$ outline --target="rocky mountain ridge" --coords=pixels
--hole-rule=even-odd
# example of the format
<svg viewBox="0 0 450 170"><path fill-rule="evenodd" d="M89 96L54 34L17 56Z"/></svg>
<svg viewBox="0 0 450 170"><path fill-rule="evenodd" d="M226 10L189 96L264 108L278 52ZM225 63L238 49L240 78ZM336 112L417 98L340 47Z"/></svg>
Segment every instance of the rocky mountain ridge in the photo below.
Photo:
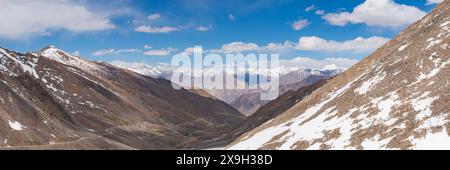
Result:
<svg viewBox="0 0 450 170"><path fill-rule="evenodd" d="M195 141L198 136L214 133L211 129L220 131L243 121L245 117L227 104L215 99L198 95L185 90L174 90L168 80L151 78L101 62L92 62L69 54L50 45L41 51L23 54L0 48L0 148L8 149L175 149L186 140Z"/></svg>
<svg viewBox="0 0 450 170"><path fill-rule="evenodd" d="M449 80L450 66L450 52L449 48L450 38L450 1L446 0L421 20L412 25L395 38L380 48L371 55L330 81L312 94L273 120L258 127L241 137L227 148L230 149L372 149L450 149L450 92Z"/></svg>

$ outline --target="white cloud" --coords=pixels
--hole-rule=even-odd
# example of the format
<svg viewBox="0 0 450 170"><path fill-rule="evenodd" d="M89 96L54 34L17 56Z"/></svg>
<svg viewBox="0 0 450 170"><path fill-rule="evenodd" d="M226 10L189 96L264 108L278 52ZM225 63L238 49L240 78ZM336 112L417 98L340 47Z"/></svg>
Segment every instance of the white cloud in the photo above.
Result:
<svg viewBox="0 0 450 170"><path fill-rule="evenodd" d="M227 53L238 52L247 51L258 50L259 48L259 46L257 44L253 43L234 42L233 42L232 43L226 44L222 46L222 50L220 51Z"/></svg>
<svg viewBox="0 0 450 170"><path fill-rule="evenodd" d="M354 24L358 24L363 23L369 26L397 27L408 25L418 20L427 14L416 7L400 4L398 4L392 0L367 0L363 3L353 9L353 12L349 12L331 13L324 15L322 18L329 22L330 24L338 26L344 26L349 23Z"/></svg>
<svg viewBox="0 0 450 170"><path fill-rule="evenodd" d="M149 50L144 52L144 55L153 56L167 56L171 54L171 52L177 51L177 49L170 47L165 49L161 49Z"/></svg>
<svg viewBox="0 0 450 170"><path fill-rule="evenodd" d="M316 9L314 4L313 4L309 6L304 10L307 12L311 11Z"/></svg>
<svg viewBox="0 0 450 170"><path fill-rule="evenodd" d="M139 53L142 51L138 49L120 49L122 50L118 50L114 53L118 54L125 53Z"/></svg>
<svg viewBox="0 0 450 170"><path fill-rule="evenodd" d="M162 16L158 13L154 13L156 14L152 14L147 17L148 20L155 20L160 18Z"/></svg>
<svg viewBox="0 0 450 170"><path fill-rule="evenodd" d="M300 37L298 43L287 41L280 43L269 43L265 46L260 46L255 43L234 42L225 44L220 49L216 49L204 50L210 53L231 53L249 51L262 51L266 50L271 51L292 50L311 51L341 51L364 52L370 52L380 47L390 40L388 38L380 37L375 36L367 38L358 37L352 40L341 41L327 40L314 36L307 37ZM193 48L188 48L183 52L186 54L192 54Z"/></svg>
<svg viewBox="0 0 450 170"><path fill-rule="evenodd" d="M358 62L359 61L355 59L345 58L331 58L319 59L315 59L308 57L298 57L293 59L287 60L280 60L280 65L287 68L293 67L308 68L315 68L319 69L327 67L334 65L340 68L348 68Z"/></svg>
<svg viewBox="0 0 450 170"><path fill-rule="evenodd" d="M249 51L262 51L266 50L271 51L276 51L287 50L292 49L293 50L296 48L297 44L293 42L289 41L285 41L284 43L269 43L265 46L259 46L258 44L254 43L234 42L226 44L223 45L222 48L218 49L214 49L204 50L210 53L231 53ZM185 50L185 54L192 54L193 52L193 48L188 48Z"/></svg>
<svg viewBox="0 0 450 170"><path fill-rule="evenodd" d="M315 14L318 15L324 15L325 13L325 11L323 10L319 10L315 11Z"/></svg>
<svg viewBox="0 0 450 170"><path fill-rule="evenodd" d="M385 44L389 39L382 37L378 37L374 36L374 37L365 38L359 37L353 40L349 40L340 42L331 40L327 40L314 36L308 37L300 37L297 48L300 50L311 51L327 50L328 51L338 51L351 50L364 52L373 50Z"/></svg>
<svg viewBox="0 0 450 170"><path fill-rule="evenodd" d="M291 25L293 29L298 31L311 24L311 22L305 19L301 19L303 20L298 20L293 22Z"/></svg>
<svg viewBox="0 0 450 170"><path fill-rule="evenodd" d="M289 41L285 41L284 43L269 43L265 46L259 46L258 44L254 43L234 42L226 44L223 45L222 48L218 49L206 49L208 50L203 49L203 52L208 53L237 53L247 51L266 51L264 50L272 51L291 50L295 50L297 44L293 42ZM184 50L181 54L192 55L194 52L194 47L189 47Z"/></svg>
<svg viewBox="0 0 450 170"><path fill-rule="evenodd" d="M146 44L145 46L144 44L144 49L152 49L154 47L151 46Z"/></svg>
<svg viewBox="0 0 450 170"><path fill-rule="evenodd" d="M207 26L200 26L196 28L196 30L201 31L207 31L213 28L211 27L213 26L209 25Z"/></svg>
<svg viewBox="0 0 450 170"><path fill-rule="evenodd" d="M110 48L108 49L102 49L94 52L90 55L97 56L102 56L115 54L118 55L116 54L129 53L139 53L142 51L138 49L120 49L118 50Z"/></svg>
<svg viewBox="0 0 450 170"><path fill-rule="evenodd" d="M170 51L166 50L151 50L144 52L144 55L155 56L166 56L170 54Z"/></svg>
<svg viewBox="0 0 450 170"><path fill-rule="evenodd" d="M114 49L103 49L96 51L91 54L94 56L101 56L113 54L116 50Z"/></svg>
<svg viewBox="0 0 450 170"><path fill-rule="evenodd" d="M179 31L179 29L174 27L167 26L161 27L155 27L143 25L142 25L138 27L134 30L138 32L149 33L170 33L175 31Z"/></svg>
<svg viewBox="0 0 450 170"><path fill-rule="evenodd" d="M426 6L427 5L429 5L438 4L444 1L445 0L427 0Z"/></svg>
<svg viewBox="0 0 450 170"><path fill-rule="evenodd" d="M171 54L171 52L177 51L177 49L170 47L168 48L158 49L143 51L139 49L130 48L132 49L118 49L118 50L110 48L108 49L102 49L94 52L90 55L96 56L115 55L119 55L125 53L142 53L143 55L154 56L166 56L170 54ZM144 45L144 48L147 49L152 49L152 47L147 45Z"/></svg>
<svg viewBox="0 0 450 170"><path fill-rule="evenodd" d="M236 19L234 15L233 14L229 14L228 17L230 20L235 20Z"/></svg>
<svg viewBox="0 0 450 170"><path fill-rule="evenodd" d="M222 47L218 49L203 49L204 52L209 53L237 53L247 51L275 51L290 50L313 51L322 51L363 52L370 52L380 47L390 40L388 38L380 37L375 36L367 38L358 37L352 40L341 41L327 40L314 36L310 36L308 37L299 37L298 43L289 41L287 41L280 43L271 42L264 46L261 46L255 43L236 42L232 42L227 44L222 45ZM193 54L194 48L190 47L184 50L181 54L185 54L189 55Z"/></svg>
<svg viewBox="0 0 450 170"><path fill-rule="evenodd" d="M92 11L82 4L67 0L41 0L37 1L33 0L18 0L14 1L10 0L0 0L1 7L0 14L0 37L3 37L11 39L15 39L32 35L49 35L51 30L67 30L75 32L94 31L113 29L116 27L111 22L107 15L103 15L98 11Z"/></svg>
<svg viewBox="0 0 450 170"><path fill-rule="evenodd" d="M291 49L295 47L296 45L295 43L290 41L287 41L283 43L269 43L266 47L265 45L264 49L273 51L284 50Z"/></svg>

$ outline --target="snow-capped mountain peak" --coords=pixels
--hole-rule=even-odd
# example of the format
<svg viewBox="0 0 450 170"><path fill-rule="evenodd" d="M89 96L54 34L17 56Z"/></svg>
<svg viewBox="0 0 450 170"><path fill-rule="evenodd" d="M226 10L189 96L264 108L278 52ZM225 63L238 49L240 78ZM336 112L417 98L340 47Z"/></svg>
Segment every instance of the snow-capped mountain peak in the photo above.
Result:
<svg viewBox="0 0 450 170"><path fill-rule="evenodd" d="M91 69L97 68L96 67L96 65L92 62L86 60L77 56L72 55L67 53L64 51L59 49L52 45L50 45L40 51L41 56L45 57L63 64L80 68Z"/></svg>
<svg viewBox="0 0 450 170"><path fill-rule="evenodd" d="M337 70L338 68L339 67L335 64L332 64L324 66L323 70Z"/></svg>

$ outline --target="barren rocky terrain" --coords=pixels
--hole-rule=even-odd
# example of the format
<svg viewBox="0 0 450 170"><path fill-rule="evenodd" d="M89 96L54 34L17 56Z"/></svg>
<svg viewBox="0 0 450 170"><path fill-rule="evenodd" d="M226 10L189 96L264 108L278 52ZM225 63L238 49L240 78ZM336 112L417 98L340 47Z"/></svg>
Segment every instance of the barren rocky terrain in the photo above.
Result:
<svg viewBox="0 0 450 170"><path fill-rule="evenodd" d="M38 52L21 54L0 47L0 148L5 149L176 149L185 141L195 141L196 137L221 131L242 122L245 117L236 110L225 103L215 99L184 90L174 90L168 80L151 78L104 63L87 61L79 57L68 54L54 47L50 46Z"/></svg>
<svg viewBox="0 0 450 170"><path fill-rule="evenodd" d="M353 149L450 149L450 88L449 84L450 62L450 1L443 2L435 9L421 20L412 25L396 37L369 56L329 82L309 96L269 122L258 127L241 137L228 147L228 149Z"/></svg>

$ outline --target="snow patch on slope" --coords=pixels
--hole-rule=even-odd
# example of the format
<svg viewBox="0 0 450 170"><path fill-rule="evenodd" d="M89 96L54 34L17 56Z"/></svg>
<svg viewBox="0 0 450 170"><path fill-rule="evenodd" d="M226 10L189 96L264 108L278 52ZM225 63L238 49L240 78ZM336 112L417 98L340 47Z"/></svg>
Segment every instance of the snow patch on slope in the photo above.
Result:
<svg viewBox="0 0 450 170"><path fill-rule="evenodd" d="M388 96L388 98L384 100L381 99L383 98L378 98L372 101L373 104L377 106L377 108L381 111L376 115L378 116L380 120L388 120L389 116L389 114L394 106L401 104L402 103L398 100L399 96L395 93L390 93Z"/></svg>
<svg viewBox="0 0 450 170"><path fill-rule="evenodd" d="M444 131L437 133L429 133L423 138L416 139L412 141L413 146L414 144L414 149L419 150L450 150L450 145L449 140L450 142L450 136Z"/></svg>
<svg viewBox="0 0 450 170"><path fill-rule="evenodd" d="M27 127L25 126L24 126L20 123L16 121L13 121L9 120L8 123L11 128L16 131L21 131L25 128Z"/></svg>
<svg viewBox="0 0 450 170"><path fill-rule="evenodd" d="M402 51L406 49L408 46L409 45L404 45L400 47L399 47L398 51Z"/></svg>
<svg viewBox="0 0 450 170"><path fill-rule="evenodd" d="M420 113L416 115L416 119L420 120L421 119L431 116L432 112L431 106L432 108L432 103L440 97L429 97L430 92L426 92L419 97L411 100L411 104L413 107L415 111L419 112Z"/></svg>
<svg viewBox="0 0 450 170"><path fill-rule="evenodd" d="M377 84L381 82L386 76L386 73L381 74L383 75L377 75L366 81L359 87L357 89L356 88L354 92L358 93L360 95L366 94L367 92Z"/></svg>

